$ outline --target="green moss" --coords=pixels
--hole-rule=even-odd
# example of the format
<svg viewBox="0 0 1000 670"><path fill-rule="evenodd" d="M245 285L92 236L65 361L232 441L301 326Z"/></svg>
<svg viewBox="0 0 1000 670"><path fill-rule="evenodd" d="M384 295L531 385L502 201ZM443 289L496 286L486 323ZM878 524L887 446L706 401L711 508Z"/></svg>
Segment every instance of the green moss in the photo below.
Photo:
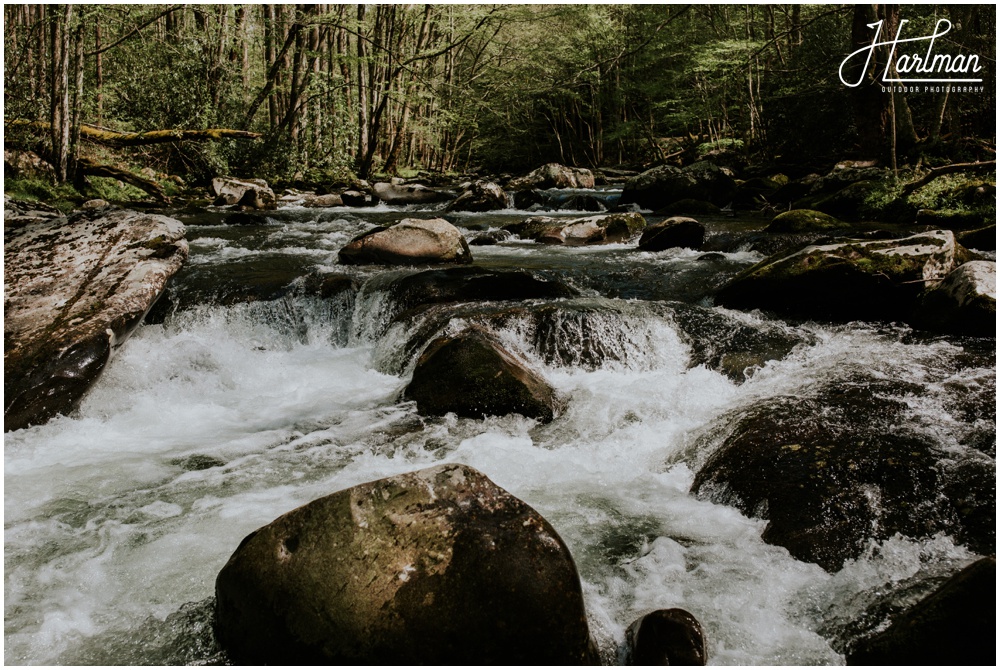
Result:
<svg viewBox="0 0 1000 670"><path fill-rule="evenodd" d="M823 231L846 227L846 224L831 216L818 211L806 209L795 209L776 216L766 229L767 232L788 233L793 233Z"/></svg>
<svg viewBox="0 0 1000 670"><path fill-rule="evenodd" d="M70 184L55 184L41 178L16 178L4 180L4 193L13 199L31 202L42 202L55 207L63 212L70 212L86 199Z"/></svg>

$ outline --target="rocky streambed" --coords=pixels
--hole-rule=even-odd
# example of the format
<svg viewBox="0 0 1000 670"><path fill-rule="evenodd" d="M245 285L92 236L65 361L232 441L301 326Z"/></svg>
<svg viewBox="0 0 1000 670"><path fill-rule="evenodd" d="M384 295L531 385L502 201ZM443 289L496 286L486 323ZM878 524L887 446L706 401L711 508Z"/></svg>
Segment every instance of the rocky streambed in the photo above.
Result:
<svg viewBox="0 0 1000 670"><path fill-rule="evenodd" d="M537 652L515 662L655 660L636 641L703 629L703 642L687 636L688 661L716 664L839 664L852 659L886 663L897 646L873 637L968 566L979 566L930 603L938 613L957 601L972 633L982 617L982 557L995 553L995 333L980 328L983 299L955 286L989 282L984 266L951 273L975 256L948 235L914 228L856 224L844 255L830 232L766 232L767 221L701 214L695 238L690 223L647 214L602 221L586 210L551 213L529 224L529 211L445 212L443 203L356 208L291 206L240 217L223 210L173 214L186 226L191 255L162 298L70 414L5 435L5 658L14 663L142 664L210 663L259 659L261 639L326 635L313 622L283 633L261 611L245 611L238 596L278 575L297 556L339 556L343 584L364 573L377 587L382 616L359 606L357 619L337 625L369 632L327 652L308 645L267 659L273 662L320 659L447 662L430 632L498 627L514 635L495 650L483 641L481 662L502 662L520 624L545 634L521 649L566 649L550 659ZM396 264L385 255L344 262L344 248L373 246L373 227L388 228L405 219L442 221L407 225L407 236L440 230L460 263L444 266ZM454 541L405 540L411 526L454 530ZM520 611L500 596L515 584L543 600ZM371 553L383 540L358 536L363 527L386 523L393 547ZM292 612L326 606L288 601L294 586L265 609ZM781 284L782 267L821 269L820 277ZM326 518L345 537L309 535L312 518ZM589 194L606 203L617 191L557 190L560 199ZM471 527L455 520L461 506L479 510ZM877 301L892 305L892 321L875 321ZM319 498L327 501L313 512L281 516ZM978 638L973 633L963 649L937 645L958 660ZM440 626L413 628L430 611ZM770 256L793 242L810 249ZM242 642L231 630L263 630ZM934 257L917 266L918 247ZM550 607L545 626L531 617ZM676 232L687 246L664 242Z"/></svg>

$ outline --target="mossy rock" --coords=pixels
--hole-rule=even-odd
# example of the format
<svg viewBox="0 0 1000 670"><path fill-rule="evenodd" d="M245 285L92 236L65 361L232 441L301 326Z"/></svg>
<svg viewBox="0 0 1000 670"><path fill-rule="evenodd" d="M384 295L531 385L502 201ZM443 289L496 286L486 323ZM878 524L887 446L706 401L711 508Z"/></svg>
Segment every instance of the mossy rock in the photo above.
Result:
<svg viewBox="0 0 1000 670"><path fill-rule="evenodd" d="M577 665L597 662L596 648L590 638L579 576L568 549L555 530L539 513L467 465L448 464L361 484L312 501L246 536L216 579L216 637L235 664L306 665Z"/></svg>
<svg viewBox="0 0 1000 670"><path fill-rule="evenodd" d="M996 225L994 224L974 230L967 231L956 234L957 240L966 248L984 251L995 251L997 234Z"/></svg>
<svg viewBox="0 0 1000 670"><path fill-rule="evenodd" d="M973 230L982 228L991 223L995 226L995 214L992 221L988 221L986 213L978 212L921 209L916 213L916 223L951 230Z"/></svg>
<svg viewBox="0 0 1000 670"><path fill-rule="evenodd" d="M850 225L822 212L808 209L794 209L775 216L765 230L774 233L788 233L821 232L846 228Z"/></svg>

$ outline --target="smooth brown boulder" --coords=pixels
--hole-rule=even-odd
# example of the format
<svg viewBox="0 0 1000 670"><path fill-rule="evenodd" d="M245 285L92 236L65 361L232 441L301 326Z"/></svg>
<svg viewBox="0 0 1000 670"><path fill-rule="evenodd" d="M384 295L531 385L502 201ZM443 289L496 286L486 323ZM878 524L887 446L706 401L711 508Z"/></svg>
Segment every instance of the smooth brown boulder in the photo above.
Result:
<svg viewBox="0 0 1000 670"><path fill-rule="evenodd" d="M70 412L103 369L111 354L132 332L185 260L188 252L184 226L173 218L124 210L97 210L64 218L41 219L18 229L7 228L4 251L5 331L4 377L5 431L45 422L57 414Z"/></svg>
<svg viewBox="0 0 1000 670"><path fill-rule="evenodd" d="M472 256L467 243L459 230L445 219L421 219L407 218L388 228L378 227L355 238L339 251L339 259L342 264L371 264L400 265L448 263L472 263Z"/></svg>
<svg viewBox="0 0 1000 670"><path fill-rule="evenodd" d="M288 513L246 537L219 574L216 582L218 639L236 664L521 665L595 663L597 654L590 638L578 572L567 548L551 525L537 512L467 465L449 464L361 484L314 501Z"/></svg>
<svg viewBox="0 0 1000 670"><path fill-rule="evenodd" d="M675 216L648 227L643 232L638 244L639 250L654 252L661 251L671 248L681 248L700 249L704 242L705 234L705 228L701 223L691 217Z"/></svg>
<svg viewBox="0 0 1000 670"><path fill-rule="evenodd" d="M449 204L446 211L460 211L481 212L504 209L508 207L506 192L496 183L483 180L478 180L468 185L453 202Z"/></svg>
<svg viewBox="0 0 1000 670"><path fill-rule="evenodd" d="M700 622L691 614L683 609L672 608L654 611L641 617L630 625L626 632L626 664L647 666L654 665L669 665L702 666L707 664L707 650L705 634Z"/></svg>

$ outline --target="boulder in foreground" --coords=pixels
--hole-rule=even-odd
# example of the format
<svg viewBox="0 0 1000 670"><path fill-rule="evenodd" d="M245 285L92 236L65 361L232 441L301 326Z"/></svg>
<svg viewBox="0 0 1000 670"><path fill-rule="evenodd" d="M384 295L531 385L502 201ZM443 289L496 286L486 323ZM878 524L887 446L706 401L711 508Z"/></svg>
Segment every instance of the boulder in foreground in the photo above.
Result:
<svg viewBox="0 0 1000 670"><path fill-rule="evenodd" d="M467 465L443 465L362 484L319 499L286 514L246 537L217 577L217 637L235 664L329 664L333 663L462 665L581 664L596 661L596 653L590 638L578 574L569 551L552 526L534 510Z"/></svg>
<svg viewBox="0 0 1000 670"><path fill-rule="evenodd" d="M274 209L277 202L275 195L267 182L261 179L241 179L230 177L217 177L212 180L210 187L210 193L215 199L214 204L218 206L231 205L238 205L254 209Z"/></svg>
<svg viewBox="0 0 1000 670"><path fill-rule="evenodd" d="M845 657L848 665L884 666L894 665L905 666L995 666L996 614L996 557L990 556L979 560L962 570L931 594L897 617L888 628L863 641Z"/></svg>
<svg viewBox="0 0 1000 670"><path fill-rule="evenodd" d="M469 329L453 337L441 337L431 342L418 360L412 380L405 390L405 398L417 402L418 409L422 414L439 416L454 412L459 416L478 419L488 416L501 416L514 413L544 421L552 421L558 404L555 392L542 378L483 332L477 329Z"/></svg>
<svg viewBox="0 0 1000 670"><path fill-rule="evenodd" d="M707 649L704 631L699 621L691 614L683 609L673 608L657 610L642 616L630 625L626 632L626 665L652 666L667 665L702 666L707 665Z"/></svg>
<svg viewBox="0 0 1000 670"><path fill-rule="evenodd" d="M173 218L124 210L100 211L38 221L17 229L7 229L4 252L5 316L4 394L6 431L44 422L58 414L71 411L102 370L114 349L128 337L163 291L168 280L179 270L188 252L184 226Z"/></svg>
<svg viewBox="0 0 1000 670"><path fill-rule="evenodd" d="M913 320L915 325L937 331L979 336L996 336L996 263L992 261L971 261L960 266L949 274L937 285L925 292L918 310Z"/></svg>
<svg viewBox="0 0 1000 670"><path fill-rule="evenodd" d="M429 219L407 218L392 226L375 228L355 238L339 251L339 259L342 264L371 264L400 265L450 263L472 263L472 256L467 243L459 230L449 222L441 218Z"/></svg>

